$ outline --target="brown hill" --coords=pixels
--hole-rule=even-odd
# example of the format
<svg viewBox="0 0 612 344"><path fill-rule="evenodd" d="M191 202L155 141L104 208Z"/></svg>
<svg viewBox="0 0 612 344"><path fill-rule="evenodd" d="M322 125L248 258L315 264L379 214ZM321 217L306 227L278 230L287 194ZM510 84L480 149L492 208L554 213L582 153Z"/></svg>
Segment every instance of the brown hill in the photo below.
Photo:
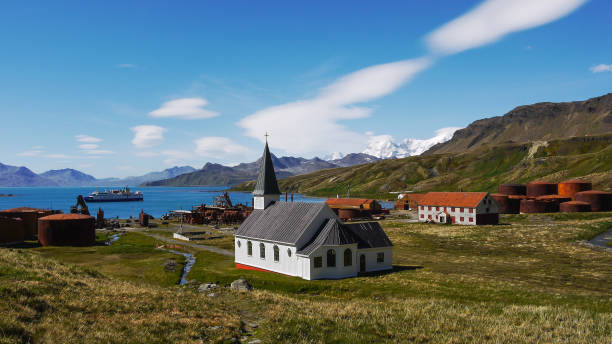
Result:
<svg viewBox="0 0 612 344"><path fill-rule="evenodd" d="M423 154L462 153L484 145L495 145L509 143L521 143L597 135L604 134L612 132L612 93L609 94L584 101L553 103L548 102L518 107L504 115L475 121L467 127L456 132L451 140L434 146Z"/></svg>

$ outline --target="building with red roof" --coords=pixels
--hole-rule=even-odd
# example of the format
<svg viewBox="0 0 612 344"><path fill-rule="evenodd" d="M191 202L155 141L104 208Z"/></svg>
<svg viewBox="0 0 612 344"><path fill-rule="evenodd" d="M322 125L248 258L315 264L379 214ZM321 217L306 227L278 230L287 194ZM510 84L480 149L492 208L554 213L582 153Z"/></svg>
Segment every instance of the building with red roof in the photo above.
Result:
<svg viewBox="0 0 612 344"><path fill-rule="evenodd" d="M488 192L431 192L426 194L420 199L418 207L418 221L423 222L448 223L466 225L476 225L497 224L499 220L498 205Z"/></svg>

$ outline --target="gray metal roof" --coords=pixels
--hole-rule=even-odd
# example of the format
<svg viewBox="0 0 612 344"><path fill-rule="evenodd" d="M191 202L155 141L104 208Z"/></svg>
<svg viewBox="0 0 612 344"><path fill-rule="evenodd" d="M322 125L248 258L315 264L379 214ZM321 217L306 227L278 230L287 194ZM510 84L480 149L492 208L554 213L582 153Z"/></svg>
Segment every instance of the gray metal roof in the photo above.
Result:
<svg viewBox="0 0 612 344"><path fill-rule="evenodd" d="M237 231L235 235L251 238L295 244L321 211L328 206L323 203L283 202L274 202L265 209L261 210L256 209L242 224Z"/></svg>
<svg viewBox="0 0 612 344"><path fill-rule="evenodd" d="M333 218L327 220L322 226L318 233L314 236L312 240L301 249L296 252L299 254L308 255L314 251L317 248L321 246L337 246L358 243L358 238L354 236L352 232L338 219Z"/></svg>
<svg viewBox="0 0 612 344"><path fill-rule="evenodd" d="M360 223L343 224L358 238L358 249L369 248L387 247L394 246L378 222L364 222Z"/></svg>
<svg viewBox="0 0 612 344"><path fill-rule="evenodd" d="M268 146L267 141L266 143L256 183L253 194L257 196L281 194L278 185L270 152Z"/></svg>

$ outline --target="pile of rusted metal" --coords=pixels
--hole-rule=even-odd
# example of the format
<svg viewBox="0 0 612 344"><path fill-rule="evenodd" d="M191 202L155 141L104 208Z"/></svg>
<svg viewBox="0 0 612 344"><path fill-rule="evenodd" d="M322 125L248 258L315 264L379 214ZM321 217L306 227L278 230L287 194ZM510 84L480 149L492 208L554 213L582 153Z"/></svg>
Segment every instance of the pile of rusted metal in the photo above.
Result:
<svg viewBox="0 0 612 344"><path fill-rule="evenodd" d="M377 218L383 218L388 213L377 200L371 199L347 198L330 198L325 202L338 216L341 220L346 221Z"/></svg>
<svg viewBox="0 0 612 344"><path fill-rule="evenodd" d="M215 197L213 205L202 204L192 209L190 213L184 214L184 219L186 223L193 224L212 224L223 225L240 224L252 213L253 208L243 204L233 204L227 192L219 196Z"/></svg>

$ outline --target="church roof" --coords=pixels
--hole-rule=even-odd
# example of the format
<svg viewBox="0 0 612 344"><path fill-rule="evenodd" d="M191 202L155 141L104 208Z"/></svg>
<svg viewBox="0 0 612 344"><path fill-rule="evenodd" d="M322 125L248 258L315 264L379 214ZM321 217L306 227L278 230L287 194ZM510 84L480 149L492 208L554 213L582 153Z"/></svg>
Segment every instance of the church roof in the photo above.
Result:
<svg viewBox="0 0 612 344"><path fill-rule="evenodd" d="M235 235L250 238L281 242L291 244L296 244L299 239L321 211L327 206L323 203L285 202L274 202L265 209L257 209L252 212L242 224L237 231Z"/></svg>
<svg viewBox="0 0 612 344"><path fill-rule="evenodd" d="M267 142L266 143L260 167L259 172L253 194L257 196L270 195L275 195L280 193L274 169L273 163Z"/></svg>
<svg viewBox="0 0 612 344"><path fill-rule="evenodd" d="M387 247L394 246L390 240L383 229L378 222L361 222L359 223L344 224L358 239L358 248L361 249L370 248Z"/></svg>
<svg viewBox="0 0 612 344"><path fill-rule="evenodd" d="M326 221L320 230L308 244L297 252L299 254L308 255L314 251L317 248L321 246L337 246L357 243L358 239L340 220L333 218Z"/></svg>

